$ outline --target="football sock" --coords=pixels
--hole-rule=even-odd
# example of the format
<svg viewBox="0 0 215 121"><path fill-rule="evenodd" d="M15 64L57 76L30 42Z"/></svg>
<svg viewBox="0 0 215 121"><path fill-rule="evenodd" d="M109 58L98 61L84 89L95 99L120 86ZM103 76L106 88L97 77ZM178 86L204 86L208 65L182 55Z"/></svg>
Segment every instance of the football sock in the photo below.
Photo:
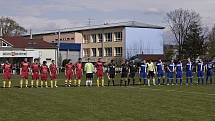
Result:
<svg viewBox="0 0 215 121"><path fill-rule="evenodd" d="M176 79L176 84L178 84L178 79Z"/></svg>
<svg viewBox="0 0 215 121"><path fill-rule="evenodd" d="M68 80L65 80L65 86L67 86L67 84Z"/></svg>
<svg viewBox="0 0 215 121"><path fill-rule="evenodd" d="M188 77L186 80L186 84L188 84Z"/></svg>
<svg viewBox="0 0 215 121"><path fill-rule="evenodd" d="M8 87L11 88L11 81L8 82Z"/></svg>
<svg viewBox="0 0 215 121"><path fill-rule="evenodd" d="M116 81L112 80L113 86L115 86L115 83L114 82Z"/></svg>
<svg viewBox="0 0 215 121"><path fill-rule="evenodd" d="M28 87L28 80L25 80L25 86Z"/></svg>
<svg viewBox="0 0 215 121"><path fill-rule="evenodd" d="M77 86L77 80L74 80L74 86Z"/></svg>
<svg viewBox="0 0 215 121"><path fill-rule="evenodd" d="M160 78L158 78L158 84L160 84Z"/></svg>
<svg viewBox="0 0 215 121"><path fill-rule="evenodd" d="M212 80L212 76L210 79L210 83L211 85L213 81Z"/></svg>
<svg viewBox="0 0 215 121"><path fill-rule="evenodd" d="M110 80L108 80L108 87L110 84Z"/></svg>
<svg viewBox="0 0 215 121"><path fill-rule="evenodd" d="M55 83L54 86L57 87L57 81L55 79Z"/></svg>
<svg viewBox="0 0 215 121"><path fill-rule="evenodd" d="M130 79L128 79L128 85L130 85Z"/></svg>
<svg viewBox="0 0 215 121"><path fill-rule="evenodd" d="M99 87L99 79L97 79L97 87Z"/></svg>
<svg viewBox="0 0 215 121"><path fill-rule="evenodd" d="M51 82L50 80L51 88L53 88L53 81L51 79Z"/></svg>
<svg viewBox="0 0 215 121"><path fill-rule="evenodd" d="M144 85L146 85L146 83L147 79L144 79Z"/></svg>
<svg viewBox="0 0 215 121"><path fill-rule="evenodd" d="M79 78L78 83L79 88L81 84L81 80Z"/></svg>
<svg viewBox="0 0 215 121"><path fill-rule="evenodd" d="M45 83L46 89L48 86L48 82L46 80Z"/></svg>
<svg viewBox="0 0 215 121"><path fill-rule="evenodd" d="M91 79L89 82L90 82L90 86L94 85L93 84Z"/></svg>
<svg viewBox="0 0 215 121"><path fill-rule="evenodd" d="M204 78L202 78L202 85L204 85Z"/></svg>
<svg viewBox="0 0 215 121"><path fill-rule="evenodd" d="M150 86L150 79L148 79L148 86Z"/></svg>
<svg viewBox="0 0 215 121"><path fill-rule="evenodd" d="M104 87L104 79L102 79L102 87Z"/></svg>
<svg viewBox="0 0 215 121"><path fill-rule="evenodd" d="M23 84L23 80L20 80L20 88L22 88Z"/></svg>
<svg viewBox="0 0 215 121"><path fill-rule="evenodd" d="M190 82L192 85L192 78L190 78Z"/></svg>
<svg viewBox="0 0 215 121"><path fill-rule="evenodd" d="M140 77L139 82L139 84L141 84L141 80L142 81Z"/></svg>
<svg viewBox="0 0 215 121"><path fill-rule="evenodd" d="M43 86L43 81L41 81L41 89Z"/></svg>
<svg viewBox="0 0 215 121"><path fill-rule="evenodd" d="M6 86L6 81L3 81L3 88L7 87Z"/></svg>
<svg viewBox="0 0 215 121"><path fill-rule="evenodd" d="M88 80L86 80L86 86L88 86Z"/></svg>
<svg viewBox="0 0 215 121"><path fill-rule="evenodd" d="M198 78L198 86L200 83L200 78Z"/></svg>
<svg viewBox="0 0 215 121"><path fill-rule="evenodd" d="M180 79L180 85L182 85L182 79Z"/></svg>
<svg viewBox="0 0 215 121"><path fill-rule="evenodd" d="M153 77L153 85L156 85L155 79Z"/></svg>
<svg viewBox="0 0 215 121"><path fill-rule="evenodd" d="M135 85L135 79L133 77L133 85Z"/></svg>
<svg viewBox="0 0 215 121"><path fill-rule="evenodd" d="M31 79L31 87L33 87L34 83L33 79L32 81Z"/></svg>
<svg viewBox="0 0 215 121"><path fill-rule="evenodd" d="M72 83L72 80L69 80L69 84L71 87Z"/></svg>
<svg viewBox="0 0 215 121"><path fill-rule="evenodd" d="M36 87L40 86L39 85L39 80L36 80Z"/></svg>
<svg viewBox="0 0 215 121"><path fill-rule="evenodd" d="M165 79L163 79L163 84L165 84Z"/></svg>

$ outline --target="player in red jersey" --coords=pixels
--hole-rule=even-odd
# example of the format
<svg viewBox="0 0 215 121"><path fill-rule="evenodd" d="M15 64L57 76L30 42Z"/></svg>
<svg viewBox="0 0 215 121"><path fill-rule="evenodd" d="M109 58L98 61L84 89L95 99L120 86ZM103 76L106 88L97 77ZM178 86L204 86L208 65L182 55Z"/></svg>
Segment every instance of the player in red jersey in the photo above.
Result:
<svg viewBox="0 0 215 121"><path fill-rule="evenodd" d="M77 63L75 64L75 68L76 78L78 82L78 85L80 88L82 76L83 74L83 69L82 60L83 59L79 58ZM74 80L75 86L76 84L76 80Z"/></svg>
<svg viewBox="0 0 215 121"><path fill-rule="evenodd" d="M12 66L8 61L7 59L3 66L3 88L6 88L6 82L8 82L8 88L12 87L11 86L11 79L10 81L11 77L12 73L11 75L12 71Z"/></svg>
<svg viewBox="0 0 215 121"><path fill-rule="evenodd" d="M50 71L51 84L51 88L53 88L53 80L54 82L54 86L57 87L57 79L56 81L57 77L57 67L55 63L55 60L52 60L52 65L51 63L49 67Z"/></svg>
<svg viewBox="0 0 215 121"><path fill-rule="evenodd" d="M26 57L22 63L21 62L20 69L20 74L21 78L20 83L20 88L24 87L23 86L23 80L25 80L25 86L27 89L28 85L28 76L30 64L29 65L28 60Z"/></svg>
<svg viewBox="0 0 215 121"><path fill-rule="evenodd" d="M69 86L73 85L70 83L72 83L73 71L73 65L71 60L70 59L68 64L66 64L65 77L66 75L65 86L71 87ZM69 84L68 86L68 82L69 80Z"/></svg>
<svg viewBox="0 0 215 121"><path fill-rule="evenodd" d="M43 61L43 63L40 68L41 78L41 89L43 86L43 81L45 83L45 87L48 88L48 81L47 83L48 77L49 69L47 65L47 62L45 61Z"/></svg>
<svg viewBox="0 0 215 121"><path fill-rule="evenodd" d="M38 87L39 83L39 78L40 66L37 59L35 59L33 64L31 66L32 77L31 86L32 88L34 86L34 82L36 82L36 87Z"/></svg>
<svg viewBox="0 0 215 121"><path fill-rule="evenodd" d="M104 85L104 81L103 74L103 65L102 58L99 58L95 66L96 67L97 81L97 87L99 87L100 85L100 79L102 81L101 86L105 86Z"/></svg>

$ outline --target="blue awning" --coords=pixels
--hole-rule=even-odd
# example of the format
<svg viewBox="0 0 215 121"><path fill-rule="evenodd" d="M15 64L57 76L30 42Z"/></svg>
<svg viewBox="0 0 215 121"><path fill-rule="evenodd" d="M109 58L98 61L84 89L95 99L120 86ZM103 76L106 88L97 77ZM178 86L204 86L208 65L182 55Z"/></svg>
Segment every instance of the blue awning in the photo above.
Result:
<svg viewBox="0 0 215 121"><path fill-rule="evenodd" d="M60 50L64 50L77 51L81 51L81 44L79 43L60 43Z"/></svg>

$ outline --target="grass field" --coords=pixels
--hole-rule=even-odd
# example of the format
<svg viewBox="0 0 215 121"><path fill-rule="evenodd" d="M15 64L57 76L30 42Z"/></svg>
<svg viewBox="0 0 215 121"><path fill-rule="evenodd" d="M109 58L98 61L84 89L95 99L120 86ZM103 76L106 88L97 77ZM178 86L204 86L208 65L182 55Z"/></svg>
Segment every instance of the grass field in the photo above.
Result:
<svg viewBox="0 0 215 121"><path fill-rule="evenodd" d="M0 120L5 121L149 121L153 120L162 121L215 121L215 86L211 85L205 86L164 86L151 86L151 87L140 85L142 86L137 86L121 87L117 86L113 87L93 87L89 88L83 87L72 87L68 88L62 87L52 89L50 88L27 88L21 89L17 88L5 89L0 88ZM13 86L18 86L18 77L14 77L13 82ZM60 79L58 84L63 85L63 79Z"/></svg>

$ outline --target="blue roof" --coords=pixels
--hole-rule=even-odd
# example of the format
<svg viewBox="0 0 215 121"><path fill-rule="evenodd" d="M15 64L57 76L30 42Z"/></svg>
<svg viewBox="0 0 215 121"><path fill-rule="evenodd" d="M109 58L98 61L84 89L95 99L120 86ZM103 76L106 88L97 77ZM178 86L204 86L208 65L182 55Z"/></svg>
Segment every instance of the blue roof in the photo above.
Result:
<svg viewBox="0 0 215 121"><path fill-rule="evenodd" d="M80 51L81 49L81 44L77 43L60 43L60 50L67 50L76 51Z"/></svg>

